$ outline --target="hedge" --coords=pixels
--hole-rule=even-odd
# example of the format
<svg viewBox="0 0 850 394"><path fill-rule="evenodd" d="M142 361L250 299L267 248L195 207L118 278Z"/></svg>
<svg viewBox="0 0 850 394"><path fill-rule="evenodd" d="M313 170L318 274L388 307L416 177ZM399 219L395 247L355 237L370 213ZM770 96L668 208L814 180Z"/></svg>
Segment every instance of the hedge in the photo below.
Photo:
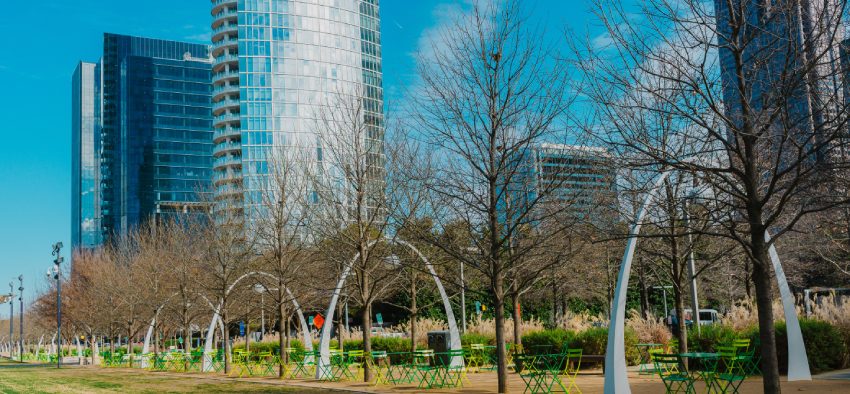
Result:
<svg viewBox="0 0 850 394"><path fill-rule="evenodd" d="M800 319L800 324L810 368L813 373L817 373L832 370L840 369L846 366L848 353L850 355L850 344L846 344L839 329L827 322L809 319ZM760 357L760 340L757 326L743 331L735 331L731 327L720 325L702 326L701 335L697 335L696 330L689 331L689 350L698 351L716 351L716 346L731 343L734 339L743 338L749 338L756 351L756 357ZM775 329L777 351L780 373L787 374L788 351L786 326L784 322L776 322Z"/></svg>
<svg viewBox="0 0 850 394"><path fill-rule="evenodd" d="M581 348L584 354L593 355L605 355L607 346L608 332L607 328L593 328L577 333L561 329L546 330L527 334L522 337L524 350L532 353L551 352L560 352L566 343L568 348ZM631 328L626 328L625 334L626 360L629 365L636 365L639 361L639 354L636 346L638 342L636 333Z"/></svg>
<svg viewBox="0 0 850 394"><path fill-rule="evenodd" d="M800 319L800 325L809 362L811 372L816 373L844 368L845 357L848 352L848 347L844 342L840 331L830 323L818 320L806 319ZM777 322L775 326L776 333L777 355L781 374L787 373L788 356L787 333L785 322ZM758 338L758 331L754 330L751 334L751 338L754 344Z"/></svg>
<svg viewBox="0 0 850 394"><path fill-rule="evenodd" d="M250 351L255 352L270 352L274 354L279 354L279 343L276 341L272 342L250 342L249 347ZM290 347L294 348L299 351L303 351L304 347L301 341L296 339L290 339ZM233 345L234 350L240 350L245 348L245 342L238 342Z"/></svg>

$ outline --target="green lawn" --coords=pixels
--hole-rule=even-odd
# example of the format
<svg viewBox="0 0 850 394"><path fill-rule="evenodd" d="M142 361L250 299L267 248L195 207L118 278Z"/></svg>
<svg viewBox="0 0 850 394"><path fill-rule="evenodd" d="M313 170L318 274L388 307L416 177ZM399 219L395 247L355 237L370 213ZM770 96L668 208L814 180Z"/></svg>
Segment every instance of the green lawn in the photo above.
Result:
<svg viewBox="0 0 850 394"><path fill-rule="evenodd" d="M59 370L49 367L38 367L30 366L18 367L5 363L0 363L0 393L125 393L129 392L138 393L304 393L314 394L327 393L330 391L311 391L300 388L293 388L267 384L246 382L233 379L221 380L207 378L202 375L196 377L179 377L166 374L143 371L118 370L112 369L68 367Z"/></svg>

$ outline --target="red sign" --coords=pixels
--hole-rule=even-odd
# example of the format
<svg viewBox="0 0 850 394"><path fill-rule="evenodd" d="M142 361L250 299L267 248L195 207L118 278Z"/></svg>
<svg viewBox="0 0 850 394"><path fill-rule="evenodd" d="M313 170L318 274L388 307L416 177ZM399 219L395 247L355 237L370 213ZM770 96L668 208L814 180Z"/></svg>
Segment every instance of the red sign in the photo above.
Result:
<svg viewBox="0 0 850 394"><path fill-rule="evenodd" d="M316 314L313 320L313 324L318 328L320 329L322 327L325 320L321 314Z"/></svg>

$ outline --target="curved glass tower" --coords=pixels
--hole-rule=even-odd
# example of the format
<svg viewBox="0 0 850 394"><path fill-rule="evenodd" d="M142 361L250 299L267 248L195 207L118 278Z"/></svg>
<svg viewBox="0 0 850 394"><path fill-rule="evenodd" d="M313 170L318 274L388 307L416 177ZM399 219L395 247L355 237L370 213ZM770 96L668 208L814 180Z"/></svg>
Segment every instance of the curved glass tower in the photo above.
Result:
<svg viewBox="0 0 850 394"><path fill-rule="evenodd" d="M322 147L315 132L321 110L331 110L321 104L330 102L336 93L357 91L363 96L364 122L370 129L370 135L383 139L383 112L379 4L377 0L212 0L213 88L215 197L219 207L248 215L264 199L264 185L268 184L269 164L268 155L302 147L309 153L307 160L322 161Z"/></svg>

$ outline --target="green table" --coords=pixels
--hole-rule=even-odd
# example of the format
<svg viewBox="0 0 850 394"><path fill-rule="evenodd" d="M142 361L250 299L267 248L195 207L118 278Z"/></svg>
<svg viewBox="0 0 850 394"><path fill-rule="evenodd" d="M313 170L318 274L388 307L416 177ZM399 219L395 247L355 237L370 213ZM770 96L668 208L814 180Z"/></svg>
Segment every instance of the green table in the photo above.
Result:
<svg viewBox="0 0 850 394"><path fill-rule="evenodd" d="M719 357L719 353L703 352L689 352L679 354L687 368L687 373L695 380L703 380L706 384L707 392L712 392L712 376L713 376L716 363Z"/></svg>
<svg viewBox="0 0 850 394"><path fill-rule="evenodd" d="M574 385L565 386L559 375L562 373L561 364L565 360L566 354L558 354L526 355L516 355L515 360L523 368L517 368L522 379L526 386L524 392L537 393L550 393L554 391L569 393L572 387L576 387L577 392L581 391Z"/></svg>

